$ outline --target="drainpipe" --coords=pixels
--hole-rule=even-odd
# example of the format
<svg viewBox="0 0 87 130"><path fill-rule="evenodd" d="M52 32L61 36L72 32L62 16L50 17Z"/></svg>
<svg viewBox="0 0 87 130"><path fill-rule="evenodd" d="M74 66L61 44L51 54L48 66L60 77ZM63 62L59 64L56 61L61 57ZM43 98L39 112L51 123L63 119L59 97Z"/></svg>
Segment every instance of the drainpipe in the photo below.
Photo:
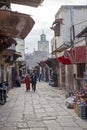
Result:
<svg viewBox="0 0 87 130"><path fill-rule="evenodd" d="M87 73L87 36L85 36L85 40L86 48L86 62L85 69L85 73Z"/></svg>
<svg viewBox="0 0 87 130"><path fill-rule="evenodd" d="M74 11L72 6L71 5L70 9L71 23L70 33L71 45L73 49L74 53L74 57L75 55L75 51L74 48L75 50L74 46L75 34L74 21L74 17L73 19L74 13ZM75 62L73 66L73 69L74 73L73 71L74 82L73 80L74 84L74 90L76 90L76 86L75 82L76 78L76 61L73 62Z"/></svg>
<svg viewBox="0 0 87 130"><path fill-rule="evenodd" d="M74 21L73 15L74 17L73 7L71 5L70 10L71 23L70 34L71 39L70 37L72 46L73 48L74 46L75 34Z"/></svg>

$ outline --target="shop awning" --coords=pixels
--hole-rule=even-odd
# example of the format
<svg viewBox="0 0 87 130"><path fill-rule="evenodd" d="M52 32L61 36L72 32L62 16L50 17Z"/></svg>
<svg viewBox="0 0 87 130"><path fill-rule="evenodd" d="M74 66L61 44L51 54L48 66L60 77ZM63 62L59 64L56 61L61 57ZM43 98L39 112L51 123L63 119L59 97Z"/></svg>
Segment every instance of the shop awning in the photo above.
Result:
<svg viewBox="0 0 87 130"><path fill-rule="evenodd" d="M46 60L45 62L49 67L50 69L52 66L52 60L50 59Z"/></svg>
<svg viewBox="0 0 87 130"><path fill-rule="evenodd" d="M62 52L62 51L71 47L71 43L70 42L66 42L63 44L58 48L53 51L52 54L54 54L58 52Z"/></svg>
<svg viewBox="0 0 87 130"><path fill-rule="evenodd" d="M57 61L62 63L66 65L77 63L85 63L86 61L86 47L84 46L78 46L73 48L72 47L69 51L67 50L66 50L61 53L59 53L59 55L56 59Z"/></svg>
<svg viewBox="0 0 87 130"><path fill-rule="evenodd" d="M17 42L13 39L8 37L0 36L0 53L3 53L1 52L12 45L10 44L15 44L16 46Z"/></svg>
<svg viewBox="0 0 87 130"><path fill-rule="evenodd" d="M24 14L16 12L14 12L7 10L0 10L0 35L3 36L11 37L15 38L19 38L24 39L28 34L31 30L33 26L35 23L33 19L32 20L31 16Z"/></svg>
<svg viewBox="0 0 87 130"><path fill-rule="evenodd" d="M20 52L14 51L10 49L7 49L2 52L2 56L5 58L5 62L11 62L15 61L18 57L22 57L22 54Z"/></svg>
<svg viewBox="0 0 87 130"><path fill-rule="evenodd" d="M56 58L50 58L45 61L45 63L50 67L48 68L56 67L54 66L58 65Z"/></svg>
<svg viewBox="0 0 87 130"><path fill-rule="evenodd" d="M68 51L66 50L61 53L60 56L59 55L56 59L57 61L62 63L66 65L71 64L75 63L74 62L74 53L73 49L72 49Z"/></svg>
<svg viewBox="0 0 87 130"><path fill-rule="evenodd" d="M41 62L37 62L38 65L42 67L45 65L44 61L39 61Z"/></svg>

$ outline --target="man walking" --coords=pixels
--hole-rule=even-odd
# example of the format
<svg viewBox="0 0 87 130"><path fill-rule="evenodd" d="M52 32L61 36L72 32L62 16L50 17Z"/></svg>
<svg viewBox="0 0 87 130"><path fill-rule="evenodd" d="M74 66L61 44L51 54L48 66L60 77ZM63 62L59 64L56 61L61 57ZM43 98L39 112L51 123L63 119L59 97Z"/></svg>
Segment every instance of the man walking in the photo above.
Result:
<svg viewBox="0 0 87 130"><path fill-rule="evenodd" d="M31 77L32 89L33 91L34 89L34 93L36 91L36 87L37 79L35 73L33 73Z"/></svg>

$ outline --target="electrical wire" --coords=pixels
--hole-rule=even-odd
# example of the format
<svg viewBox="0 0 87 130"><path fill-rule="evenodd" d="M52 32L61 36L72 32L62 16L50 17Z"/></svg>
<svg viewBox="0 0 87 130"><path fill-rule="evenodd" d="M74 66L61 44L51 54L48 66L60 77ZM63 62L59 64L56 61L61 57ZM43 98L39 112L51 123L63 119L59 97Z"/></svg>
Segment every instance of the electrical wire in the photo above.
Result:
<svg viewBox="0 0 87 130"><path fill-rule="evenodd" d="M86 20L84 21L83 21L77 24L74 24L74 26L87 22L87 20Z"/></svg>

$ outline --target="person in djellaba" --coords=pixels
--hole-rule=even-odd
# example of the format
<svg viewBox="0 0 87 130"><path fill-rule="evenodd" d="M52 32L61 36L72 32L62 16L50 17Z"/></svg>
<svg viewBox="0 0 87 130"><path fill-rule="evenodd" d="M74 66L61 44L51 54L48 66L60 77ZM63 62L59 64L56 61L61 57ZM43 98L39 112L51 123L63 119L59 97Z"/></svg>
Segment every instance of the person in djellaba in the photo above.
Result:
<svg viewBox="0 0 87 130"><path fill-rule="evenodd" d="M36 75L33 71L33 73L31 77L32 90L35 92L36 90L36 86L37 80Z"/></svg>
<svg viewBox="0 0 87 130"><path fill-rule="evenodd" d="M27 74L25 77L24 81L26 85L26 91L30 91L30 76Z"/></svg>

